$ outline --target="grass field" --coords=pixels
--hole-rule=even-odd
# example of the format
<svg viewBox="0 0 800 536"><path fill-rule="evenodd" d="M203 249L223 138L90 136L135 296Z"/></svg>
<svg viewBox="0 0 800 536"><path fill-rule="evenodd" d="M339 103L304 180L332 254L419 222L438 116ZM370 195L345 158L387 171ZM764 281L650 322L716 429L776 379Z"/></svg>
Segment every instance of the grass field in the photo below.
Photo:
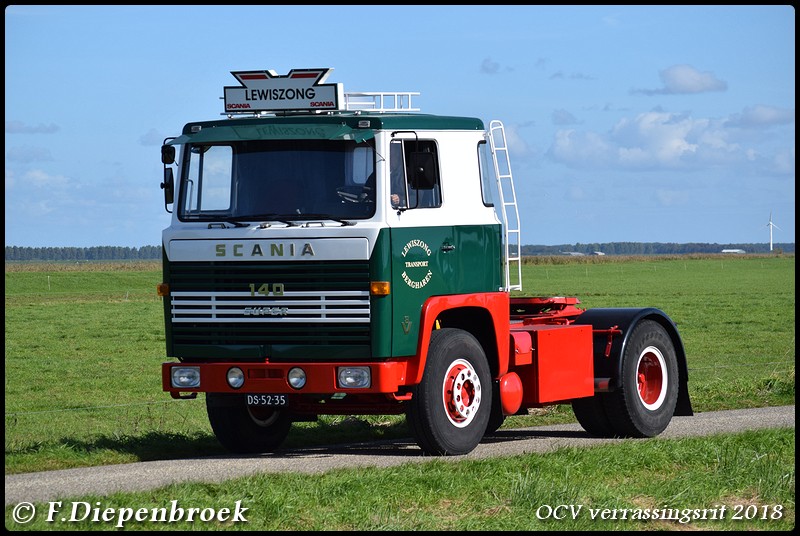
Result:
<svg viewBox="0 0 800 536"><path fill-rule="evenodd" d="M160 364L164 361L163 308L154 288L161 278L159 263L107 263L82 265L7 265L5 290L6 368L5 415L6 473L194 455L222 453L207 424L203 400L174 401L160 390ZM794 256L713 257L565 258L528 258L522 269L525 294L579 296L582 308L658 306L678 324L688 357L691 397L696 411L794 404L795 322ZM401 417L348 418L328 416L316 424L296 425L287 444L355 438L394 437L408 433ZM534 412L536 417L510 417L505 426L533 425L574 420L569 406L555 406Z"/></svg>
<svg viewBox="0 0 800 536"><path fill-rule="evenodd" d="M153 494L119 494L108 500L124 505L168 504L166 497L190 497L210 506L225 505L229 497L247 498L258 503L259 520L245 529L410 530L495 529L499 530L674 529L686 528L679 522L616 524L582 518L572 523L557 523L530 516L531 506L574 503L624 508L713 508L715 504L781 508L781 519L719 523L691 522L692 528L782 530L794 527L794 429L741 434L713 438L602 447L584 455L569 450L517 459L453 464L445 463L381 471L365 470L336 472L318 480L299 476L265 476L240 479L229 485L181 485ZM160 364L164 360L163 309L154 287L161 279L159 264L118 264L92 265L6 265L5 325L6 331L5 474L82 466L222 454L207 422L203 400L173 401L160 388ZM795 258L791 256L527 259L523 271L525 294L579 296L583 307L659 307L678 324L688 356L690 393L695 411L795 404ZM404 421L397 417L325 417L318 422L297 424L290 435L286 446L409 436ZM506 427L575 421L569 406L556 406L507 419ZM346 504L367 504L363 513L348 513ZM74 524L60 529L97 529L102 527ZM33 524L18 528L57 528Z"/></svg>
<svg viewBox="0 0 800 536"><path fill-rule="evenodd" d="M117 493L107 497L89 496L72 499L102 511L127 509L170 510L173 499L183 508L228 509L238 502L247 509L244 522L155 522L151 520L118 522L119 514L104 522L62 522L62 514L49 523L41 513L33 522L22 525L11 522L11 507L6 508L6 526L19 530L125 530L372 531L421 531L724 530L790 530L794 528L794 430L768 430L715 437L635 441L581 449L569 448L550 453L456 462L439 459L391 468L337 469L321 475L266 474L230 480L219 484L177 484L152 492ZM69 516L71 502L63 501L62 511ZM42 503L36 510L47 513L49 505Z"/></svg>

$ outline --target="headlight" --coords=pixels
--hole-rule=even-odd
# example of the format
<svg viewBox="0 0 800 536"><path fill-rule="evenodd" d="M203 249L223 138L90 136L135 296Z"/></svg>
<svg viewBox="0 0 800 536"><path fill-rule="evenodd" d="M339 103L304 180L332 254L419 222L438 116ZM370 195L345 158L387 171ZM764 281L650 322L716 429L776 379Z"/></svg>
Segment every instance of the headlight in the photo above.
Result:
<svg viewBox="0 0 800 536"><path fill-rule="evenodd" d="M306 374L304 370L296 367L289 370L287 377L290 386L296 389L301 389L306 383Z"/></svg>
<svg viewBox="0 0 800 536"><path fill-rule="evenodd" d="M198 388L200 385L200 371L199 367L171 367L171 383L173 388Z"/></svg>
<svg viewBox="0 0 800 536"><path fill-rule="evenodd" d="M371 384L371 376L369 367L357 366L359 367L339 367L337 376L340 389L341 388L368 388Z"/></svg>
<svg viewBox="0 0 800 536"><path fill-rule="evenodd" d="M227 371L227 381L230 386L234 389L239 389L243 385L245 380L243 371L237 367L233 367Z"/></svg>

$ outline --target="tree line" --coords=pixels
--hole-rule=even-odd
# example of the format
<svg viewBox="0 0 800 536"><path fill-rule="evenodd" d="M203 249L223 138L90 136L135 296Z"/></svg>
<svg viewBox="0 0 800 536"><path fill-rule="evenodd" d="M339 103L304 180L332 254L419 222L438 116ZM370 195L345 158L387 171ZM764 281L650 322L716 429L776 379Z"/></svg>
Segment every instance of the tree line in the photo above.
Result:
<svg viewBox="0 0 800 536"><path fill-rule="evenodd" d="M33 247L5 246L5 261L67 261L71 262L94 261L125 260L162 260L162 246L128 247L112 246L74 247Z"/></svg>
<svg viewBox="0 0 800 536"><path fill-rule="evenodd" d="M769 244L759 243L736 244L696 243L663 243L611 242L613 243L566 244L550 246L544 245L522 245L521 252L523 256L550 255L567 255L571 254L594 255L601 253L607 255L650 255L673 254L720 253L724 250L741 250L747 253L769 253ZM5 246L5 261L68 261L72 262L122 260L162 260L162 246L129 247L113 246L73 247L35 247ZM773 252L795 253L795 243L773 243Z"/></svg>
<svg viewBox="0 0 800 536"><path fill-rule="evenodd" d="M765 243L724 244L710 243L652 243L630 242L613 242L611 243L565 244L552 246L536 245L522 245L521 252L523 256L548 255L567 255L571 254L594 255L600 254L611 255L655 255L678 254L703 254L728 252L745 253L770 253L769 244ZM794 243L778 243L773 245L773 253L777 252L794 253L795 249Z"/></svg>

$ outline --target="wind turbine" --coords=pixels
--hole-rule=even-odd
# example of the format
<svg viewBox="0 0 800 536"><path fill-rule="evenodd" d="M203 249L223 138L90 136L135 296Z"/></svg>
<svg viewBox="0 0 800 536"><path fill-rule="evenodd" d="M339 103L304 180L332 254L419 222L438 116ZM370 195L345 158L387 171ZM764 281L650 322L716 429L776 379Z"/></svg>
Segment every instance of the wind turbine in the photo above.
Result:
<svg viewBox="0 0 800 536"><path fill-rule="evenodd" d="M770 233L770 251L773 251L773 228L777 228L778 230L782 230L782 229L772 222L772 216L770 211L770 218L768 224L765 226L769 227Z"/></svg>

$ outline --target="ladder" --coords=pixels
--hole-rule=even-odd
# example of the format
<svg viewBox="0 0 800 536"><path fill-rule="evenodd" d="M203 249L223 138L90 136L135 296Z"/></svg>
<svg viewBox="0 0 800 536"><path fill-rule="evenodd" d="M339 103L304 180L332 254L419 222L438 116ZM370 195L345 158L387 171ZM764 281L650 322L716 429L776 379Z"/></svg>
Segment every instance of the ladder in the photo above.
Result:
<svg viewBox="0 0 800 536"><path fill-rule="evenodd" d="M499 210L502 220L504 231L504 247L505 291L522 290L521 259L521 229L516 197L503 122L492 119L488 133L499 197ZM512 281L512 264L517 263L514 271L515 281Z"/></svg>

